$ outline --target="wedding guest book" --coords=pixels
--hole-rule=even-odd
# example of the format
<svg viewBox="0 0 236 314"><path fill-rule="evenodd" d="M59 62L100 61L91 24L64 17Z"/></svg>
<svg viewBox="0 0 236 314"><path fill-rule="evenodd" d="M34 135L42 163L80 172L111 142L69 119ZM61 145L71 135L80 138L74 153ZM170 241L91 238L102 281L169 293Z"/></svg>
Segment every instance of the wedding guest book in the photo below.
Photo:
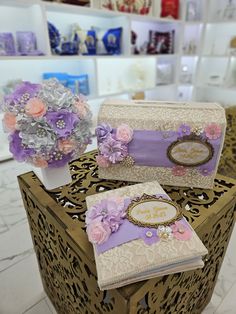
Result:
<svg viewBox="0 0 236 314"><path fill-rule="evenodd" d="M208 189L213 187L215 177L224 141L226 122L224 109L218 104L212 103L184 103L144 101L107 100L100 109L96 131L99 153L97 160L99 167L99 177L105 179L111 179L141 182L156 180L162 184L176 186L198 187Z"/></svg>
<svg viewBox="0 0 236 314"><path fill-rule="evenodd" d="M201 268L205 265L201 257L207 254L207 250L195 232L183 216L181 208L171 200L161 187L157 181L138 184L89 196L86 199L87 206L86 219L86 224L89 241L93 244L98 278L98 284L101 290L113 289L136 282L159 276Z"/></svg>

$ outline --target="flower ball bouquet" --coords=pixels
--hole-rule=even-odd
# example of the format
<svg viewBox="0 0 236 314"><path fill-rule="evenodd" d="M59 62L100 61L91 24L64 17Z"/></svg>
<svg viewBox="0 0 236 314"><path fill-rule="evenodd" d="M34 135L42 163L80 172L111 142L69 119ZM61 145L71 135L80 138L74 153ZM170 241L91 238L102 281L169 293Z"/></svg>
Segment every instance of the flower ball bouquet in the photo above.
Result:
<svg viewBox="0 0 236 314"><path fill-rule="evenodd" d="M68 162L76 158L84 152L88 144L91 143L91 134L90 130L92 123L92 115L87 104L83 98L74 94L62 85L55 79L51 79L39 84L32 84L29 82L23 82L16 86L15 90L10 94L5 96L2 106L4 112L3 123L4 130L9 133L9 149L15 160L32 164L35 168L36 173L47 189L52 189L71 182L71 177L69 171Z"/></svg>

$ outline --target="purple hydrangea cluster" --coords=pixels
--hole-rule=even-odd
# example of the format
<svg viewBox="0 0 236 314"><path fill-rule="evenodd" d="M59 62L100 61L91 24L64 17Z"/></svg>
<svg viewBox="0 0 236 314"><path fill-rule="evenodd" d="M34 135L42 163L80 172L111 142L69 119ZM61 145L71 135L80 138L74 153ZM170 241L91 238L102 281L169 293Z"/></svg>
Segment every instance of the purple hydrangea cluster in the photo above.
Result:
<svg viewBox="0 0 236 314"><path fill-rule="evenodd" d="M89 209L86 214L86 221L87 231L90 242L97 244L102 244L106 242L112 233L117 232L120 226L123 222L126 216L126 209L130 203L130 199L125 199L113 197L113 198L104 199L90 208Z"/></svg>
<svg viewBox="0 0 236 314"><path fill-rule="evenodd" d="M29 82L23 82L16 86L15 90L10 94L5 96L2 108L4 112L3 125L5 131L9 133L9 149L15 159L21 162L28 162L37 167L45 168L48 167L61 167L73 159L77 158L86 148L91 141L91 134L90 130L92 123L92 117L91 112L85 100L80 96L75 95L69 90L62 85L55 79L51 79L40 84L33 84Z"/></svg>
<svg viewBox="0 0 236 314"><path fill-rule="evenodd" d="M98 141L99 154L97 158L97 163L102 167L108 167L109 165L118 163L124 160L128 155L128 144L132 141L133 137L133 130L127 125L123 124L117 127L115 131L109 124L103 123L96 128L96 134Z"/></svg>

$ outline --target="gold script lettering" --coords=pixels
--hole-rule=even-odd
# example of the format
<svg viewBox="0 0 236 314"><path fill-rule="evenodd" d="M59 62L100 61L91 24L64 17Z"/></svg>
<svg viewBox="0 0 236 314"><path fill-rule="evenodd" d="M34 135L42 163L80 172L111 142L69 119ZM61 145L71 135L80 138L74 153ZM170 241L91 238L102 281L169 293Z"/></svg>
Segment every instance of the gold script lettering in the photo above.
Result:
<svg viewBox="0 0 236 314"><path fill-rule="evenodd" d="M195 158L199 156L200 154L200 156L205 152L201 149L193 148L189 149L178 147L176 148L175 149L175 154L180 154L180 158L185 158L183 159L190 158Z"/></svg>
<svg viewBox="0 0 236 314"><path fill-rule="evenodd" d="M155 207L151 209L138 209L136 213L139 215L144 215L144 219L148 221L149 220L153 219L166 217L166 210L169 208L165 207Z"/></svg>

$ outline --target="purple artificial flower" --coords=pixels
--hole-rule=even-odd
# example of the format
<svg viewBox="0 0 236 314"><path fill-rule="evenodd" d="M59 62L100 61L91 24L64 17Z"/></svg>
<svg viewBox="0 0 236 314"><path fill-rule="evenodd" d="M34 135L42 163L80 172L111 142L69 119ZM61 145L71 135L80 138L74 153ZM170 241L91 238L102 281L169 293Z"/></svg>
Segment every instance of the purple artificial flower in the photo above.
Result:
<svg viewBox="0 0 236 314"><path fill-rule="evenodd" d="M95 133L99 142L101 142L107 138L111 133L112 132L112 128L109 124L103 123L99 125L98 125L95 131Z"/></svg>
<svg viewBox="0 0 236 314"><path fill-rule="evenodd" d="M23 106L27 103L29 99L35 97L39 91L41 87L39 84L32 84L29 82L23 82L16 86L16 87L13 93L10 94L5 96L4 101L9 104L11 105L15 105L17 104Z"/></svg>
<svg viewBox="0 0 236 314"><path fill-rule="evenodd" d="M71 134L76 124L78 123L79 119L78 115L74 113L68 112L67 110L63 109L58 111L47 112L46 117L48 123L59 136L60 137L66 137Z"/></svg>
<svg viewBox="0 0 236 314"><path fill-rule="evenodd" d="M210 169L206 167L202 168L200 168L199 171L203 176L208 176L212 174L212 169Z"/></svg>
<svg viewBox="0 0 236 314"><path fill-rule="evenodd" d="M51 168L59 168L64 166L69 162L72 160L72 155L71 153L67 154L63 154L63 153L57 151L53 158L51 158L48 162L48 166Z"/></svg>
<svg viewBox="0 0 236 314"><path fill-rule="evenodd" d="M150 246L151 245L160 241L160 239L158 235L157 234L157 229L151 228L142 228L140 231L140 236L143 240L145 243L146 244Z"/></svg>
<svg viewBox="0 0 236 314"><path fill-rule="evenodd" d="M24 147L22 144L22 140L19 135L19 133L20 132L16 131L10 135L9 138L10 143L9 144L9 149L12 154L13 154L14 158L15 159L20 162L27 160L27 158L35 154L35 150L31 148Z"/></svg>
<svg viewBox="0 0 236 314"><path fill-rule="evenodd" d="M114 164L123 160L128 154L128 149L127 144L125 144L115 139L111 136L111 135L107 137L105 141L102 142L99 146L100 154L104 156L106 158L112 163Z"/></svg>
<svg viewBox="0 0 236 314"><path fill-rule="evenodd" d="M126 215L126 211L127 207L125 205L124 201L115 199L105 199L95 205L88 210L86 214L86 225L90 225L93 221L100 221L104 223L110 227L112 232L116 232L119 228L119 226L123 223L123 219L124 219Z"/></svg>
<svg viewBox="0 0 236 314"><path fill-rule="evenodd" d="M191 134L191 127L185 124L184 124L180 125L180 126L178 130L178 136L180 137L187 136Z"/></svg>

